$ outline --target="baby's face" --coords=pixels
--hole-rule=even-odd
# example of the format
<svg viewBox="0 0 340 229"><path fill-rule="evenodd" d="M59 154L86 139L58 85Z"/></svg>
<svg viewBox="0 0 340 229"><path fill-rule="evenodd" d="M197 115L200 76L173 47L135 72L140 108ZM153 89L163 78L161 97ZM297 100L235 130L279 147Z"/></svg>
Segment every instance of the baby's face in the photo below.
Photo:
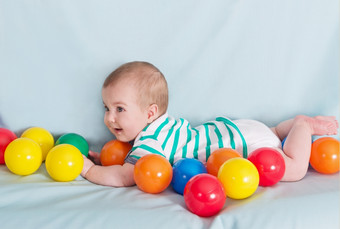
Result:
<svg viewBox="0 0 340 229"><path fill-rule="evenodd" d="M109 85L108 87L102 89L102 95L103 101L106 111L105 110L104 123L108 128L115 136L119 141L127 142L135 139L138 134L143 130L148 123L148 116L147 109L142 110L138 103L137 104L138 99L134 87L128 82L123 81L113 85Z"/></svg>

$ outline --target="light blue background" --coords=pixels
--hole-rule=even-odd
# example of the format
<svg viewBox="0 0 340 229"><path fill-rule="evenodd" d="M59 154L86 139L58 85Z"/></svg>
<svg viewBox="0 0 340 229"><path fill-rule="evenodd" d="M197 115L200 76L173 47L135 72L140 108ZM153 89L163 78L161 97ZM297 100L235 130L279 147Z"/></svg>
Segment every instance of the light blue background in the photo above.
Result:
<svg viewBox="0 0 340 229"><path fill-rule="evenodd" d="M29 126L42 126L57 136L69 132L75 132L84 136L90 143L90 148L96 150L113 137L103 124L104 110L101 99L101 85L106 76L122 63L134 60L148 61L159 67L167 77L170 90L170 102L169 113L174 116L186 118L196 125L220 115L225 115L234 118L253 118L272 125L298 114L339 116L339 4L337 0L187 0L180 1L158 0L0 0L0 126L6 126L19 134ZM182 197L169 189L158 195L145 194L136 187L116 188L95 185L80 177L71 182L55 182L48 175L44 165L35 173L29 176L16 176L1 164L0 169L0 220L2 229L11 228L126 228L144 227L149 228L269 228L339 228L339 173L332 175L322 175L311 169L301 182L282 182L272 187L259 187L254 195L244 200L233 200L228 198L222 211L214 217L201 218L188 211Z"/></svg>
<svg viewBox="0 0 340 229"><path fill-rule="evenodd" d="M219 115L224 115L234 118L249 118L261 120L269 125L274 125L283 120L299 114L316 115L339 115L339 7L337 0L268 0L172 1L154 0L148 1L70 0L20 0L16 1L0 0L0 116L5 126L19 133L30 126L42 126L57 135L69 132L79 133L91 142L91 147L100 146L113 137L103 124L103 107L101 97L101 85L106 76L122 63L134 60L148 61L156 65L167 76L170 92L169 115L187 118L195 125Z"/></svg>

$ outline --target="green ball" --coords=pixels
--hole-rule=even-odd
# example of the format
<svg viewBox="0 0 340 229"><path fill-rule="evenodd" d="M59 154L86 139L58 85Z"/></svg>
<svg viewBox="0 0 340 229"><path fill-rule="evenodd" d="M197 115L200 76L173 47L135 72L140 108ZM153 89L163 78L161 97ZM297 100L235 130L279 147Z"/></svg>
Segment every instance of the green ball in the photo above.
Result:
<svg viewBox="0 0 340 229"><path fill-rule="evenodd" d="M88 157L89 147L89 146L85 138L77 134L73 133L67 133L69 134L65 134L59 137L55 144L56 145L65 144L69 144L74 146L79 149L79 150L84 156Z"/></svg>

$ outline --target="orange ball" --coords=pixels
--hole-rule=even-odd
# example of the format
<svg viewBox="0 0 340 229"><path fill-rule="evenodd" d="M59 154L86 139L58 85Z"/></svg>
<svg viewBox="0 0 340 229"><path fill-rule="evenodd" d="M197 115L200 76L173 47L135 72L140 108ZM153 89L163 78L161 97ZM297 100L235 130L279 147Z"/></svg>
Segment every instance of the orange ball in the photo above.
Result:
<svg viewBox="0 0 340 229"><path fill-rule="evenodd" d="M339 172L340 168L340 163L339 159L340 155L340 143L337 139L330 137L325 137L317 139L313 142L312 147L310 159L310 163L311 165L317 172L325 174L330 174L334 173Z"/></svg>
<svg viewBox="0 0 340 229"><path fill-rule="evenodd" d="M215 150L209 157L206 164L208 173L217 177L219 169L226 161L232 158L239 157L241 157L239 153L237 151L230 148L222 148Z"/></svg>
<svg viewBox="0 0 340 229"><path fill-rule="evenodd" d="M166 189L169 185L172 179L173 172L172 167L168 160L160 155L154 154L149 154L139 159L135 165L134 170L134 179L139 189L145 192L154 194L159 193Z"/></svg>
<svg viewBox="0 0 340 229"><path fill-rule="evenodd" d="M131 149L132 148L131 144L127 143L128 142L123 142L116 140L112 140L108 142L103 146L103 147L100 154L100 159L101 163L103 166L116 165L123 165L126 156Z"/></svg>

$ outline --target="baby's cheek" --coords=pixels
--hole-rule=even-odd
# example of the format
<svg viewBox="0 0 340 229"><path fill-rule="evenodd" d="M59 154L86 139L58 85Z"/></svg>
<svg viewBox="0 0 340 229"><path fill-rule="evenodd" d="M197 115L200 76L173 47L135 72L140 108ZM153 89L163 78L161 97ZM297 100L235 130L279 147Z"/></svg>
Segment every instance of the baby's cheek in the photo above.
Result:
<svg viewBox="0 0 340 229"><path fill-rule="evenodd" d="M107 127L107 123L108 123L106 115L104 117L104 123Z"/></svg>
<svg viewBox="0 0 340 229"><path fill-rule="evenodd" d="M105 118L104 119L104 123L106 127L110 129L109 121Z"/></svg>

